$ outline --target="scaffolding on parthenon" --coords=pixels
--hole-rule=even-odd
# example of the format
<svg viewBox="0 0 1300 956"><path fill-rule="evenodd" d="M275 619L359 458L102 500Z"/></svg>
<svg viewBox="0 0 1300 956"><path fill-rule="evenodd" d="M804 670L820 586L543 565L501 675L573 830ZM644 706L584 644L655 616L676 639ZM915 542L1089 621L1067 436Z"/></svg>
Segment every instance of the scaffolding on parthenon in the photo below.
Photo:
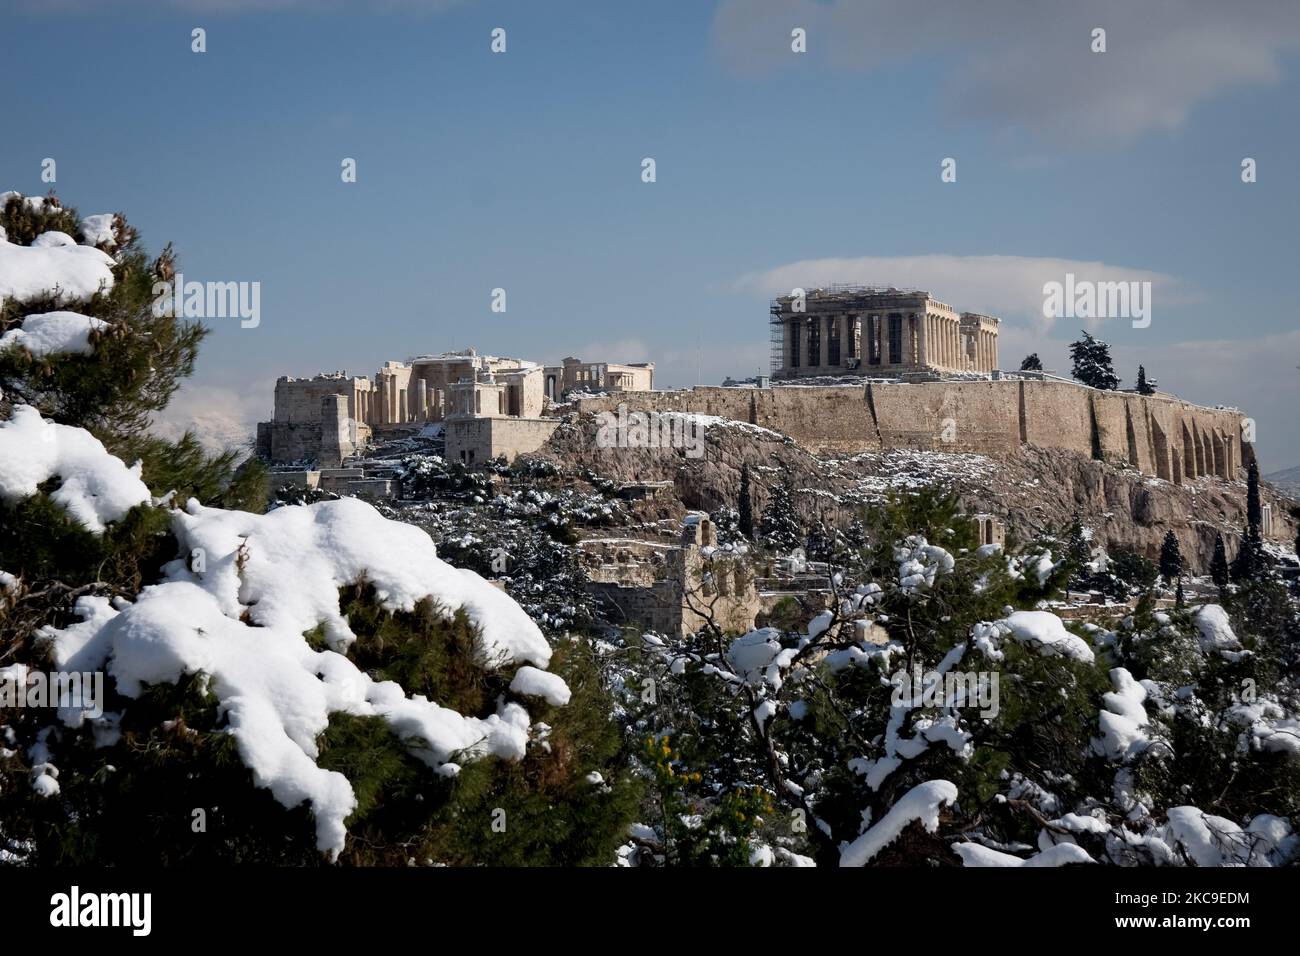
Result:
<svg viewBox="0 0 1300 956"><path fill-rule="evenodd" d="M770 374L774 376L781 372L785 366L785 321L782 317L780 306L774 300L770 308Z"/></svg>

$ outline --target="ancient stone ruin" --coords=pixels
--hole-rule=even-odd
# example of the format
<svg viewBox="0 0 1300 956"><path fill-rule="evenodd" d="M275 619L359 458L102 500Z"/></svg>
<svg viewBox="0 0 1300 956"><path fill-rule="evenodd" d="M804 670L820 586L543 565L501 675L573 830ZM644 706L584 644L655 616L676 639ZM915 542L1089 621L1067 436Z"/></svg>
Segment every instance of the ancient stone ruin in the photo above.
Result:
<svg viewBox="0 0 1300 956"><path fill-rule="evenodd" d="M769 311L773 346L772 373L776 379L849 374L898 376L919 373L990 373L998 367L997 338L1000 319L976 313L957 311L924 291L850 286L833 286L774 298Z"/></svg>
<svg viewBox="0 0 1300 956"><path fill-rule="evenodd" d="M585 363L570 356L557 366L544 366L527 360L481 355L474 348L417 357L405 362L387 361L372 378L335 372L304 379L284 376L276 382L273 420L257 424L257 453L273 463L315 462L322 468L340 468L344 459L359 453L380 435L390 436L415 431L428 424L446 424L450 457L472 464L537 448L554 430L556 419L542 417L545 405L576 391L611 392L653 389L654 364Z"/></svg>
<svg viewBox="0 0 1300 956"><path fill-rule="evenodd" d="M1206 475L1235 480L1251 455L1243 414L1235 409L1199 407L1170 395L1098 390L1042 372L1004 372L998 369L998 318L956 310L923 291L865 287L831 287L779 297L771 303L773 381L754 387L705 387L655 392L652 364L585 363L568 357L558 366L478 354L473 348L387 363L370 379L339 372L307 379L281 378L276 384L274 420L258 425L258 453L274 463L315 461L321 469L337 469L379 437L400 437L434 425L442 426L448 459L470 464L536 451L549 439L565 414L614 412L646 416L679 413L727 418L780 432L816 454L850 454L899 448L1006 456L1025 446L1073 451L1177 484Z"/></svg>

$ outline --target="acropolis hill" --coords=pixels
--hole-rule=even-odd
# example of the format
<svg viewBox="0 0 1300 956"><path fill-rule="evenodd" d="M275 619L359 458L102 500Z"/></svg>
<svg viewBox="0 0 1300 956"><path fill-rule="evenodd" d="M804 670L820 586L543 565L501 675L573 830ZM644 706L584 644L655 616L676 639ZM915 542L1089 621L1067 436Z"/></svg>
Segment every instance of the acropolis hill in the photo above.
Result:
<svg viewBox="0 0 1300 956"><path fill-rule="evenodd" d="M701 413L756 425L785 434L813 453L849 454L900 448L1005 456L1025 446L1072 451L1175 483L1208 475L1234 480L1254 451L1242 441L1244 415L1240 411L1198 406L1167 395L1099 390L1041 373L998 371L998 318L955 310L922 291L839 287L774 299L769 314L773 348L773 383L752 387L697 387L671 391L653 390L653 365L618 365L567 358L560 366L480 355L473 349L386 363L372 380L338 373L306 379L281 378L276 386L274 419L258 426L258 452L272 462L314 461L334 469L378 437L401 436L440 422L445 429L447 458L471 464L535 451L547 441L565 414L616 411Z"/></svg>

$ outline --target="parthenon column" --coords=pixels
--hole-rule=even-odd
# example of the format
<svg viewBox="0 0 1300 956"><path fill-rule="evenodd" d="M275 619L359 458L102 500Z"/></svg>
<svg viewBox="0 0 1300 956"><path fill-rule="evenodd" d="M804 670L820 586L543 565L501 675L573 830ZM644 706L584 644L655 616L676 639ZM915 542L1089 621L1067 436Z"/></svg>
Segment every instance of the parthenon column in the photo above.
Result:
<svg viewBox="0 0 1300 956"><path fill-rule="evenodd" d="M416 421L421 422L427 421L427 382L422 378L417 381L416 398L416 407L414 417Z"/></svg>
<svg viewBox="0 0 1300 956"><path fill-rule="evenodd" d="M807 320L802 317L794 319L796 332L799 344L800 368L807 368L809 364L808 344L809 346L808 324Z"/></svg>
<svg viewBox="0 0 1300 956"><path fill-rule="evenodd" d="M851 351L850 326L850 316L846 313L841 313L838 318L839 324L839 353L840 367L842 368L848 365L848 359Z"/></svg>

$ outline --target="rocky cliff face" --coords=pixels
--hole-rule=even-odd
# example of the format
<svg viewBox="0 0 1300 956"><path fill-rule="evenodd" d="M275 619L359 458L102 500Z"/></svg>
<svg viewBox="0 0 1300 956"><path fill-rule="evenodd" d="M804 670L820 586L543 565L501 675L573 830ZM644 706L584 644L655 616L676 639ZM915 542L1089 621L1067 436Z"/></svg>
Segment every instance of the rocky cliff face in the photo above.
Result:
<svg viewBox="0 0 1300 956"><path fill-rule="evenodd" d="M707 426L701 457L687 457L681 448L598 448L593 418L582 415L562 426L535 457L549 458L570 474L588 469L618 482L671 481L684 507L705 510L736 506L742 464L750 465L756 515L763 513L771 486L788 479L800 517L843 525L864 507L892 493L934 484L952 490L971 513L985 512L1003 517L1009 532L1023 539L1067 526L1076 511L1106 549L1131 548L1155 560L1166 532L1172 529L1193 572L1207 570L1217 533L1222 533L1231 558L1245 522L1246 481L1204 477L1178 485L1071 451L1023 446L1016 452L996 457L967 453L897 450L840 457L815 456L781 434L743 423L712 419ZM1296 522L1288 513L1295 504L1265 485L1262 496L1274 515L1273 543L1290 550L1296 537Z"/></svg>

